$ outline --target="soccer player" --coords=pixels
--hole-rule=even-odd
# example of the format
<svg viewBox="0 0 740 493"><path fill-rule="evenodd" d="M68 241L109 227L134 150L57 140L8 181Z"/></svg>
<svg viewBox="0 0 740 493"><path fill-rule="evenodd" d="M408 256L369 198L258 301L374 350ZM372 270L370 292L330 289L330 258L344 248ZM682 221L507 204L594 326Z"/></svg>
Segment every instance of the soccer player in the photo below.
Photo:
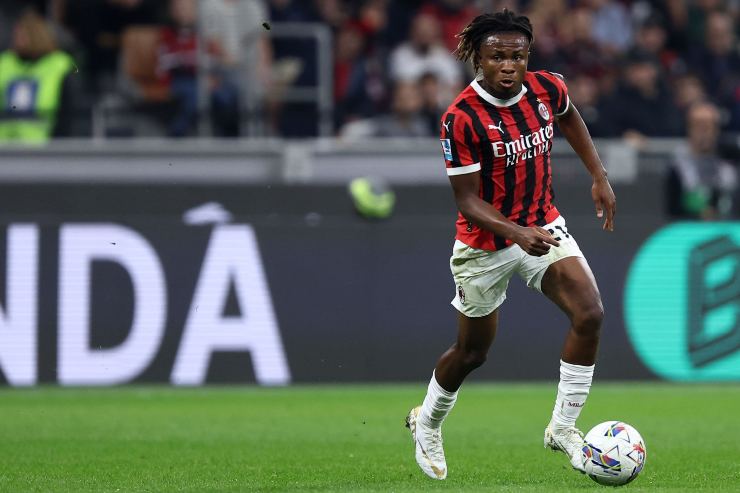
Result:
<svg viewBox="0 0 740 493"><path fill-rule="evenodd" d="M442 444L441 425L456 401L459 387L469 373L484 363L496 332L499 306L505 301L508 281L515 272L531 287L543 293L569 317L570 325L560 357L560 377L554 409L544 435L545 447L565 452L575 470L584 470L583 435L575 426L591 385L603 314L601 298L593 274L552 199L550 153L555 122L593 177L592 196L599 219L605 216L604 229L612 232L616 200L604 169L580 114L570 102L566 85L561 75L545 71L526 71L534 31L528 18L506 11L478 16L460 32L456 53L460 60L471 61L478 76L455 100L441 119L441 141L447 170L459 211L456 238L450 263L457 291L452 304L458 311L458 339L438 360L422 405L411 410L406 420L416 447L416 462L429 477L444 480L448 473Z"/></svg>

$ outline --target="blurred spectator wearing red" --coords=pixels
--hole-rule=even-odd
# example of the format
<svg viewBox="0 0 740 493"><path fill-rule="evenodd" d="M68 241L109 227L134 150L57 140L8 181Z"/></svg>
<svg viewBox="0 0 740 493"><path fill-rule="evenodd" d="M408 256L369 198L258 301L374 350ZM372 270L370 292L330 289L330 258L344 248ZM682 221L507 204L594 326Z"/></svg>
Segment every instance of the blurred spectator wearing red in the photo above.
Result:
<svg viewBox="0 0 740 493"><path fill-rule="evenodd" d="M74 99L77 94L75 75L76 67L71 57L58 49L51 29L45 19L32 10L26 10L15 23L12 33L12 47L0 54L0 107L2 111L0 122L0 142L42 143L53 137L68 136L74 109Z"/></svg>
<svg viewBox="0 0 740 493"><path fill-rule="evenodd" d="M223 70L219 73L220 77L213 77L211 72L207 72L203 80L199 80L199 68L208 71L211 67L205 66L206 54L213 59L213 66L223 68L229 63L223 44L214 37L206 38L203 48L202 59L199 59L197 26L198 18L198 5L196 0L170 0L171 23L162 29L159 49L158 72L169 85L170 95L176 106L175 113L168 124L169 136L182 137L195 134L199 117L215 116L212 122L216 135L238 136L238 88ZM211 115L199 115L199 85L203 82L207 83L206 94L210 99Z"/></svg>
<svg viewBox="0 0 740 493"><path fill-rule="evenodd" d="M160 75L169 87L170 94L176 104L176 112L169 124L169 136L181 137L193 134L196 128L198 113L198 54L196 25L197 17L197 7L196 0L170 0L170 25L162 28L160 36L159 56L157 70Z"/></svg>

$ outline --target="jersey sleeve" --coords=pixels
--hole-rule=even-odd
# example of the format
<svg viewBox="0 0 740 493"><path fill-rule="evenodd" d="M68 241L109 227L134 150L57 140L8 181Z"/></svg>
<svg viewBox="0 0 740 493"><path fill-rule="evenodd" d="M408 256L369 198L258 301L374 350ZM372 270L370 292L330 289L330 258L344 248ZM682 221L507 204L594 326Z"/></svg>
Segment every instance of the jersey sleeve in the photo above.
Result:
<svg viewBox="0 0 740 493"><path fill-rule="evenodd" d="M447 112L441 120L440 139L448 176L452 176L475 172L481 169L480 161L476 145L476 138L469 121L459 114L452 112Z"/></svg>
<svg viewBox="0 0 740 493"><path fill-rule="evenodd" d="M555 112L555 116L561 116L566 113L570 106L570 101L567 86L565 83L564 78L561 74L553 72L546 72L550 81L556 86L558 95L556 108L554 108Z"/></svg>

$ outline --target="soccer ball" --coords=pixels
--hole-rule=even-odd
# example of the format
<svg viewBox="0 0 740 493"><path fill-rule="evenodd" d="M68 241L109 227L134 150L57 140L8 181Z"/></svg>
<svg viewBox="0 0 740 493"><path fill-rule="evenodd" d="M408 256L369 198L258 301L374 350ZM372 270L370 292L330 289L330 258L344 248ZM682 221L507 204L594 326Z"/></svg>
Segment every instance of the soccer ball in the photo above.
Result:
<svg viewBox="0 0 740 493"><path fill-rule="evenodd" d="M590 478L602 485L617 486L629 483L634 480L643 468L646 460L646 449L644 440L635 428L621 421L607 421L594 426L586 435L583 450L586 457L585 469Z"/></svg>

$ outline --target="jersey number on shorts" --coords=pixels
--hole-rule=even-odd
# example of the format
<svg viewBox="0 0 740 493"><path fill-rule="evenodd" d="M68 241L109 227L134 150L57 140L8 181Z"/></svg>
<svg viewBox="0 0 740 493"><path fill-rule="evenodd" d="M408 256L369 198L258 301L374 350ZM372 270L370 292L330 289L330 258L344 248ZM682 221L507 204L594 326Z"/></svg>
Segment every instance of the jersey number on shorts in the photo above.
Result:
<svg viewBox="0 0 740 493"><path fill-rule="evenodd" d="M567 231L567 228L564 226L556 225L553 230L552 228L548 229L548 230L552 236L553 236L556 241L561 241L562 238L560 236L556 236L559 234L555 230L559 230L565 238L570 238L570 236Z"/></svg>

